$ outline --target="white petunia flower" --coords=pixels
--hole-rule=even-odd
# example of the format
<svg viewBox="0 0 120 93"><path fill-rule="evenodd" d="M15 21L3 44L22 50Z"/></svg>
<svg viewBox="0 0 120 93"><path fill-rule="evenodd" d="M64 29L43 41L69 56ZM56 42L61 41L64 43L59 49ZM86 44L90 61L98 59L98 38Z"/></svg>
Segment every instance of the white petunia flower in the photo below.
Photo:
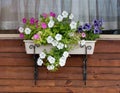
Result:
<svg viewBox="0 0 120 93"><path fill-rule="evenodd" d="M47 60L52 64L56 63L55 62L55 58L51 56L48 56Z"/></svg>
<svg viewBox="0 0 120 93"><path fill-rule="evenodd" d="M25 32L24 31L24 28L23 27L19 27L18 31L21 33Z"/></svg>
<svg viewBox="0 0 120 93"><path fill-rule="evenodd" d="M56 34L55 38L58 42L59 41L62 39L62 35L60 34Z"/></svg>
<svg viewBox="0 0 120 93"><path fill-rule="evenodd" d="M77 23L73 21L70 23L71 30L72 29L76 29L77 27Z"/></svg>
<svg viewBox="0 0 120 93"><path fill-rule="evenodd" d="M30 34L31 33L31 29L29 28L25 28L25 34Z"/></svg>
<svg viewBox="0 0 120 93"><path fill-rule="evenodd" d="M64 11L62 13L63 18L67 18L68 16L68 12Z"/></svg>
<svg viewBox="0 0 120 93"><path fill-rule="evenodd" d="M64 57L62 56L59 60L59 65L61 66L65 66L66 62L66 57Z"/></svg>
<svg viewBox="0 0 120 93"><path fill-rule="evenodd" d="M58 43L57 48L59 49L63 49L64 48L64 44L62 43Z"/></svg>
<svg viewBox="0 0 120 93"><path fill-rule="evenodd" d="M47 43L52 43L52 41L55 40L51 37L53 36L48 36L47 39Z"/></svg>
<svg viewBox="0 0 120 93"><path fill-rule="evenodd" d="M60 15L58 15L57 19L60 23L63 19L64 18Z"/></svg>
<svg viewBox="0 0 120 93"><path fill-rule="evenodd" d="M81 40L80 45L83 46L86 44L85 40Z"/></svg>
<svg viewBox="0 0 120 93"><path fill-rule="evenodd" d="M41 59L44 59L46 56L47 55L43 52L42 51L39 55Z"/></svg>
<svg viewBox="0 0 120 93"><path fill-rule="evenodd" d="M51 28L54 26L54 21L52 20L50 20L48 24L48 27Z"/></svg>
<svg viewBox="0 0 120 93"><path fill-rule="evenodd" d="M53 39L52 44L53 46L57 46L58 45L58 41L54 40Z"/></svg>
<svg viewBox="0 0 120 93"><path fill-rule="evenodd" d="M49 70L54 70L55 66L53 65L48 65L47 68Z"/></svg>
<svg viewBox="0 0 120 93"><path fill-rule="evenodd" d="M66 51L64 51L63 56L67 58L69 55L70 54Z"/></svg>
<svg viewBox="0 0 120 93"><path fill-rule="evenodd" d="M43 62L43 60L39 57L37 60L37 64L38 66L42 66Z"/></svg>
<svg viewBox="0 0 120 93"><path fill-rule="evenodd" d="M71 13L69 16L69 19L73 19L74 17L73 13L72 15Z"/></svg>

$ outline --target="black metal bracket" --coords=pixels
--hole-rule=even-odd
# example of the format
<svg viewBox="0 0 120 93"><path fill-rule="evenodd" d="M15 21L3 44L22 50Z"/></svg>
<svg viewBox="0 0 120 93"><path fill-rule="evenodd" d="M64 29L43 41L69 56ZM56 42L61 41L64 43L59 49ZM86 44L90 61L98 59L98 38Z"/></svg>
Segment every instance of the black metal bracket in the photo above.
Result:
<svg viewBox="0 0 120 93"><path fill-rule="evenodd" d="M81 47L85 47L85 55L83 55L83 77L84 85L86 85L87 75L87 59L88 61L87 54L88 56L87 51L87 50L91 50L91 48L93 47L89 46L84 45L84 46Z"/></svg>
<svg viewBox="0 0 120 93"><path fill-rule="evenodd" d="M31 50L32 48L34 52L33 56L34 62L34 84L36 85L37 84L38 76L38 69L37 62L38 56L39 55L35 54L35 51L36 45L30 45L29 47Z"/></svg>

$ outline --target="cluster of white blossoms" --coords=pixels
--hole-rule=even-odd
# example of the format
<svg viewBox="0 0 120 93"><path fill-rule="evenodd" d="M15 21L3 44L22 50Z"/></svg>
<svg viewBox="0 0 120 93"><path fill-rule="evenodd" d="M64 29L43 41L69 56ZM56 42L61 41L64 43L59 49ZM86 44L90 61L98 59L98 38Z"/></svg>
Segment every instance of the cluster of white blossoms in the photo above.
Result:
<svg viewBox="0 0 120 93"><path fill-rule="evenodd" d="M69 15L68 12L64 11L63 10L62 15L58 15L57 20L60 22L62 22L64 18L67 18L69 16L69 19L73 20L72 19L74 18L73 14L71 14ZM78 24L74 21L71 21L70 26L71 29L76 29L77 25ZM48 27L51 28L53 27L55 23L51 17L50 16L50 20L48 24Z"/></svg>
<svg viewBox="0 0 120 93"><path fill-rule="evenodd" d="M64 11L63 10L62 15L58 15L57 19L59 22L63 21L63 19L68 17L69 16L69 19L73 20L72 19L74 18L73 14L71 14L69 15L68 12ZM76 29L77 27L77 23L75 21L71 21L70 26L71 29Z"/></svg>
<svg viewBox="0 0 120 93"><path fill-rule="evenodd" d="M43 59L45 59L45 57L49 63L50 65L47 66L47 69L50 70L54 70L55 66L62 66L60 67L65 66L66 62L66 60L69 55L68 51L64 51L62 57L60 57L59 62L59 63L55 65L56 59L52 56L47 56L47 59L46 56L47 55L43 52L42 51L39 55L38 61L37 59L37 64L40 66L42 66L43 62ZM67 48L66 44L64 44L61 42L60 42L62 39L62 35L60 34L56 34L54 38L52 36L48 36L47 39L47 43L51 44L53 47L57 47L58 50L65 48Z"/></svg>
<svg viewBox="0 0 120 93"><path fill-rule="evenodd" d="M31 33L31 29L30 28L26 28L24 29L23 27L19 27L18 31L21 33L24 33L24 31L26 35L29 35Z"/></svg>
<svg viewBox="0 0 120 93"><path fill-rule="evenodd" d="M65 46L66 45L59 41L62 40L62 35L58 33L58 34L55 35L55 38L51 37L53 36L48 36L47 39L47 43L52 44L52 46L57 47L59 50L64 48Z"/></svg>
<svg viewBox="0 0 120 93"><path fill-rule="evenodd" d="M61 58L60 56L59 63L55 65L56 59L54 57L50 56L48 56L47 59L49 63L49 65L47 65L47 69L50 70L54 70L55 66L59 66L58 65L62 67L65 66L66 62L67 59L69 55L68 51L64 51L63 55L62 56ZM43 62L44 64L43 59L45 59L46 58L46 54L43 52L42 51L39 55L39 57L37 61L37 65L40 66L42 66Z"/></svg>

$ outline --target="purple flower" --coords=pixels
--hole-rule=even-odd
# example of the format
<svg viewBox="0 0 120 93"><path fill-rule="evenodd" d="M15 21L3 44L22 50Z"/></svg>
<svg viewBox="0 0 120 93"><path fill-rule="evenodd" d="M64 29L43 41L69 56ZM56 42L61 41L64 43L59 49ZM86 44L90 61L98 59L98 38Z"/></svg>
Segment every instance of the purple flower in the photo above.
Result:
<svg viewBox="0 0 120 93"><path fill-rule="evenodd" d="M21 37L19 38L24 38L24 34L22 33L21 32L19 36Z"/></svg>
<svg viewBox="0 0 120 93"><path fill-rule="evenodd" d="M47 24L43 22L42 21L41 25L43 29L47 28Z"/></svg>
<svg viewBox="0 0 120 93"><path fill-rule="evenodd" d="M98 34L102 31L100 29L96 27L95 29L94 27L94 34Z"/></svg>
<svg viewBox="0 0 120 93"><path fill-rule="evenodd" d="M82 32L83 31L82 26L79 26L78 28L78 32Z"/></svg>
<svg viewBox="0 0 120 93"><path fill-rule="evenodd" d="M102 18L101 20L96 20L95 18L94 22L93 22L95 27L98 26L96 27L101 27L103 23L103 22Z"/></svg>
<svg viewBox="0 0 120 93"><path fill-rule="evenodd" d="M85 30L89 31L91 29L91 25L87 23L85 25L84 23L83 30Z"/></svg>
<svg viewBox="0 0 120 93"><path fill-rule="evenodd" d="M39 39L39 35L37 34L36 34L32 37L35 39Z"/></svg>
<svg viewBox="0 0 120 93"><path fill-rule="evenodd" d="M28 21L27 20L26 18L23 18L22 21L24 24Z"/></svg>
<svg viewBox="0 0 120 93"><path fill-rule="evenodd" d="M50 16L55 17L57 15L53 12L50 12Z"/></svg>
<svg viewBox="0 0 120 93"><path fill-rule="evenodd" d="M99 27L99 21L98 20L94 20L94 25L95 27Z"/></svg>
<svg viewBox="0 0 120 93"><path fill-rule="evenodd" d="M34 24L35 23L35 19L32 17L30 20L30 24Z"/></svg>
<svg viewBox="0 0 120 93"><path fill-rule="evenodd" d="M99 26L102 27L103 23L103 19L100 19L99 22Z"/></svg>

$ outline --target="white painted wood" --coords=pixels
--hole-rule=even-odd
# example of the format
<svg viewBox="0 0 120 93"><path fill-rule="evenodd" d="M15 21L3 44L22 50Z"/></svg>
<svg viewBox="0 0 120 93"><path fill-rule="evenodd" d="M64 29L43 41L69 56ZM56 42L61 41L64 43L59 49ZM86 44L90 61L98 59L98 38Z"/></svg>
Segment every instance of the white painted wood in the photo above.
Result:
<svg viewBox="0 0 120 93"><path fill-rule="evenodd" d="M97 40L120 40L120 35L111 35L105 34L107 35L100 35L100 38ZM0 39L20 39L19 34L0 34Z"/></svg>
<svg viewBox="0 0 120 93"><path fill-rule="evenodd" d="M31 46L34 46L34 44L32 40L24 40L25 44L26 53L29 54L34 54L34 48ZM74 45L73 48L69 53L72 54L85 54L85 45L84 47L80 47L80 45L78 44L76 45ZM52 45L42 45L38 47L36 46L35 50L35 54L39 54L41 52L45 49L48 51L50 51L50 50L52 47ZM91 48L92 49L87 49L87 54L93 54L94 50L95 44L96 41L86 41L86 46L90 46Z"/></svg>

